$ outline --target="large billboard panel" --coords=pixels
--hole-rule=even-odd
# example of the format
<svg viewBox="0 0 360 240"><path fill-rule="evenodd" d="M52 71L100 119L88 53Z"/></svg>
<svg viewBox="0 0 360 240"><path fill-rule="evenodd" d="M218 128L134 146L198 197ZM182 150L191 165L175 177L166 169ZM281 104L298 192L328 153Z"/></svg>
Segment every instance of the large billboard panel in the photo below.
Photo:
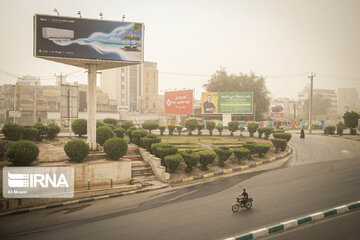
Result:
<svg viewBox="0 0 360 240"><path fill-rule="evenodd" d="M282 101L272 101L270 104L270 118L273 119L280 119L284 118L284 102Z"/></svg>
<svg viewBox="0 0 360 240"><path fill-rule="evenodd" d="M206 92L202 94L202 113L225 114L253 114L253 92Z"/></svg>
<svg viewBox="0 0 360 240"><path fill-rule="evenodd" d="M143 49L144 25L140 23L113 21L94 19L76 18L45 15L35 15L34 20L34 56L46 58L57 58L80 59L84 60L89 59L93 60L114 61L121 61L139 63L143 62Z"/></svg>
<svg viewBox="0 0 360 240"><path fill-rule="evenodd" d="M165 114L192 114L193 112L193 90L185 90L181 91L175 91L165 92L165 98L164 96L165 106Z"/></svg>

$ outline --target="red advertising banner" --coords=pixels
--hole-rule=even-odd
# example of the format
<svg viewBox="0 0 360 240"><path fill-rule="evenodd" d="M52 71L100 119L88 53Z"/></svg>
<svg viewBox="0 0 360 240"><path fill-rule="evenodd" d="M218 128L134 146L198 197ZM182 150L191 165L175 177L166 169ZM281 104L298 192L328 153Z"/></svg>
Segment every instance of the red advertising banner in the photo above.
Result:
<svg viewBox="0 0 360 240"><path fill-rule="evenodd" d="M164 96L165 102L165 114L192 114L193 112L193 90L185 90L181 91L177 91L165 92L165 98Z"/></svg>
<svg viewBox="0 0 360 240"><path fill-rule="evenodd" d="M284 118L284 102L280 101L274 101L270 103L270 118L273 119L280 119Z"/></svg>

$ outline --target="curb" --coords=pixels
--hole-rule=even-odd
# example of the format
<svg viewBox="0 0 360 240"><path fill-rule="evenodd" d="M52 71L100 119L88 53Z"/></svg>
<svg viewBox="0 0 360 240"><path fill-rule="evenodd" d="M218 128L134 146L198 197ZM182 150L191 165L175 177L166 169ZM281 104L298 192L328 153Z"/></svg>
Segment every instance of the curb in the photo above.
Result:
<svg viewBox="0 0 360 240"><path fill-rule="evenodd" d="M265 160L264 160L254 163L233 168L227 169L222 170L214 172L201 175L197 175L192 177L180 179L179 180L169 181L169 185L173 185L182 183L186 183L191 182L197 180L209 178L221 175L235 172L259 166L261 165L270 163L276 160L282 159L291 155L293 151L292 147L289 148L291 149L284 154Z"/></svg>
<svg viewBox="0 0 360 240"><path fill-rule="evenodd" d="M12 215L30 212L43 209L47 209L60 207L64 206L69 205L80 203L90 202L103 199L110 198L118 197L135 194L147 192L154 190L156 190L166 188L170 186L171 185L167 184L162 186L161 186L150 189L143 189L121 193L116 193L94 197L81 199L77 200L60 203L58 203L47 205L40 206L36 207L26 208L0 213L0 217L3 216Z"/></svg>
<svg viewBox="0 0 360 240"><path fill-rule="evenodd" d="M225 240L247 240L256 239L261 237L268 236L274 233L283 232L303 225L304 224L325 219L332 216L337 215L343 214L351 211L360 209L360 200L349 204L343 205L330 209L305 216L298 218L286 221L281 223L251 231L240 235L224 239Z"/></svg>

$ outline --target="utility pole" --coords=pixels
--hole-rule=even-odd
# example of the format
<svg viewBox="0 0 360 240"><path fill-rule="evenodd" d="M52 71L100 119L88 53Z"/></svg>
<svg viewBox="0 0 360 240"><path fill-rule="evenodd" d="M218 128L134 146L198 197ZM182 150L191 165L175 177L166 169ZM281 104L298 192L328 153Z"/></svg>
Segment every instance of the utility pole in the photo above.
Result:
<svg viewBox="0 0 360 240"><path fill-rule="evenodd" d="M68 88L68 108L69 124L68 122L69 128L68 126L69 130L69 138L71 138L71 112L72 114L71 103L72 99L71 98L71 86L69 83Z"/></svg>
<svg viewBox="0 0 360 240"><path fill-rule="evenodd" d="M14 97L13 106L13 110L16 111L16 100L17 96L16 89L16 83L14 86ZM13 123L16 123L16 119L17 118L13 117Z"/></svg>
<svg viewBox="0 0 360 240"><path fill-rule="evenodd" d="M311 133L312 127L311 125L312 121L312 108L313 92L313 79L315 76L315 74L311 73L311 75L307 77L310 78L311 82L310 86L310 90L309 99L310 99L309 104L309 124L308 129L309 127L309 133Z"/></svg>

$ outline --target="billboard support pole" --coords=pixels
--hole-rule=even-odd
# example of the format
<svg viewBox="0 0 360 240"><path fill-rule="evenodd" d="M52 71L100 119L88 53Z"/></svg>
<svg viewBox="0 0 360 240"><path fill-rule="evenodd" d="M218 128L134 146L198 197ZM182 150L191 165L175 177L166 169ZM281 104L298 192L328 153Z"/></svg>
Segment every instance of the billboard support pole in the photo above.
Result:
<svg viewBox="0 0 360 240"><path fill-rule="evenodd" d="M87 142L91 151L93 151L97 150L96 135L96 102L97 104L96 95L96 65L92 64L88 66L88 103L87 108L88 113L87 130Z"/></svg>

